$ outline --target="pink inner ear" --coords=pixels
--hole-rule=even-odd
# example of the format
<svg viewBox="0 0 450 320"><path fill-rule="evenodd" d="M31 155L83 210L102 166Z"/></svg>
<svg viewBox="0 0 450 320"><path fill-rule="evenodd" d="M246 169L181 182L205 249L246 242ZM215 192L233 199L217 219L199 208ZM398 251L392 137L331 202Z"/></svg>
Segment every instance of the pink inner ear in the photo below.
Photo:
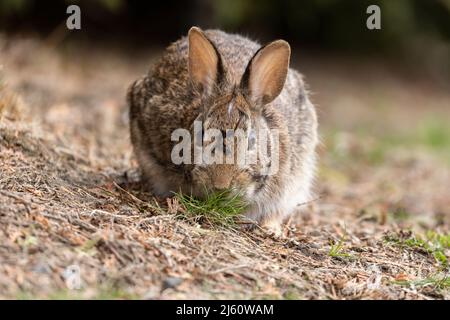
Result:
<svg viewBox="0 0 450 320"><path fill-rule="evenodd" d="M284 85L289 67L290 49L286 41L275 41L262 49L253 59L250 72L249 87L253 99L257 101L262 101L262 103L269 103L279 95Z"/></svg>
<svg viewBox="0 0 450 320"><path fill-rule="evenodd" d="M197 29L192 29L189 33L189 70L190 76L194 83L206 89L212 86L217 77L218 56L213 46L207 38Z"/></svg>

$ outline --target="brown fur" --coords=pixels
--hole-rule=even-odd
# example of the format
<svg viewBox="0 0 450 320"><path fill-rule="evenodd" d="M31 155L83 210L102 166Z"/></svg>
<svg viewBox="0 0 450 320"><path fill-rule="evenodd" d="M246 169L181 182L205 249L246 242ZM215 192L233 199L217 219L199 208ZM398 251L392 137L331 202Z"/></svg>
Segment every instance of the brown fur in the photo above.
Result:
<svg viewBox="0 0 450 320"><path fill-rule="evenodd" d="M257 43L238 35L229 34L216 30L203 31L193 27L187 37L182 38L168 47L160 61L142 78L131 85L127 97L130 108L130 126L132 143L145 180L156 194L167 196L172 191L184 191L201 197L205 189L214 190L232 187L247 193L249 203L248 218L271 225L278 225L286 216L294 211L296 202L300 203L309 200L315 165L315 147L317 143L317 121L314 108L308 98L301 75L288 67L290 50L286 41L276 41L262 48ZM257 130L265 128L277 129L280 133L280 150L279 171L274 175L262 176L260 162L244 169L232 164L215 164L206 166L188 165L174 165L171 160L171 152L175 142L171 142L171 133L178 128L191 129L195 119L203 120L205 128L248 130L251 126Z"/></svg>

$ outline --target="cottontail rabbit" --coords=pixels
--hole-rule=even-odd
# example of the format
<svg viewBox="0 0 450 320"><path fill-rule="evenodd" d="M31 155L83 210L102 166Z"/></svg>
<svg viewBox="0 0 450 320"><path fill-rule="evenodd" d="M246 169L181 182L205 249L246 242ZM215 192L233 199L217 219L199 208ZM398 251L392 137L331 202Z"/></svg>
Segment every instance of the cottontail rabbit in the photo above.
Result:
<svg viewBox="0 0 450 320"><path fill-rule="evenodd" d="M298 204L310 200L310 191L315 169L315 149L317 142L317 120L314 106L310 102L301 76L297 71L289 69L290 45L281 39L262 46L246 38L216 30L203 31L193 26L188 35L169 46L163 56L147 75L133 83L129 89L127 99L130 106L131 140L145 180L156 195L165 196L180 191L202 197L205 192L230 189L240 192L249 204L246 217L278 233L283 220L294 211ZM271 159L263 162L259 156L252 162L205 163L200 155L200 162L191 161L192 156L184 154L195 149L199 140L207 148L205 132L214 128L228 137L228 129L244 131L245 150L251 155L258 151L263 139L256 139L256 133L269 132L266 144ZM194 131L194 142L189 141L189 150L184 149L182 156L189 160L182 163L173 160L174 148L179 141L174 141L172 134L178 129L189 133L193 132L194 122L200 123L200 136ZM229 141L224 136L224 156L230 153ZM272 172L267 171L276 164L277 169ZM231 159L237 160L234 154Z"/></svg>

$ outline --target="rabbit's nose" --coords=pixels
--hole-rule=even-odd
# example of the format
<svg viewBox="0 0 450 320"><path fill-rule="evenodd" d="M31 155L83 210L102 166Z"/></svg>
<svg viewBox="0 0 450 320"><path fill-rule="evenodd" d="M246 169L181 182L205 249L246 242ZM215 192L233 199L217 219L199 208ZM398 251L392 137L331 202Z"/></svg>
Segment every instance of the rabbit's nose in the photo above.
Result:
<svg viewBox="0 0 450 320"><path fill-rule="evenodd" d="M229 188L230 186L230 184L228 183L214 183L214 190L217 191L223 191Z"/></svg>
<svg viewBox="0 0 450 320"><path fill-rule="evenodd" d="M222 176L217 176L213 179L212 184L215 191L223 191L230 188L232 179L228 176L224 175Z"/></svg>

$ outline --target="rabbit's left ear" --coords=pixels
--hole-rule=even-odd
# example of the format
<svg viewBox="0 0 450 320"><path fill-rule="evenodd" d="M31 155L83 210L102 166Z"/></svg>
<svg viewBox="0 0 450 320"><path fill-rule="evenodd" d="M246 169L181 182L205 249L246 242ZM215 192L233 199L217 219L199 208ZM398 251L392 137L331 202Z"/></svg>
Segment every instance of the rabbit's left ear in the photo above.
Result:
<svg viewBox="0 0 450 320"><path fill-rule="evenodd" d="M252 102L263 105L272 102L281 92L285 83L289 66L290 54L290 46L285 40L277 40L259 49L250 61L242 78L241 83L241 87Z"/></svg>
<svg viewBox="0 0 450 320"><path fill-rule="evenodd" d="M192 27L189 31L188 37L189 45L188 69L191 80L195 87L199 89L203 92L210 92L212 88L219 80L223 68L221 58L217 50L213 44L198 27Z"/></svg>

